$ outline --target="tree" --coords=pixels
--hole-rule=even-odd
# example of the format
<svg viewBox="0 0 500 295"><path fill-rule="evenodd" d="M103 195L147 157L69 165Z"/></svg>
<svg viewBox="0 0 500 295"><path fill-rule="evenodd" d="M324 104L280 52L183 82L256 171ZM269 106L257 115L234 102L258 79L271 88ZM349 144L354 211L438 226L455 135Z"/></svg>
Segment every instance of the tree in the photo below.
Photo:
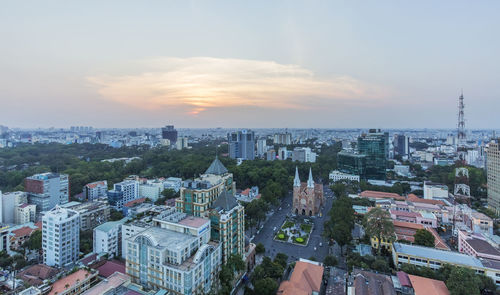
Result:
<svg viewBox="0 0 500 295"><path fill-rule="evenodd" d="M284 268L286 268L287 265L288 255L287 255L283 253L277 253L274 259L274 262L279 264L280 265Z"/></svg>
<svg viewBox="0 0 500 295"><path fill-rule="evenodd" d="M265 278L258 280L254 285L254 292L255 294L264 295L275 295L278 288L278 284L277 283L274 279L270 278Z"/></svg>
<svg viewBox="0 0 500 295"><path fill-rule="evenodd" d="M388 212L380 208L377 207L370 210L365 216L364 223L365 231L368 236L378 238L378 254L380 257L382 247L380 242L383 240L388 242L392 242L395 237L394 230L394 226L390 216Z"/></svg>
<svg viewBox="0 0 500 295"><path fill-rule="evenodd" d="M258 243L256 246L256 252L257 254L261 254L265 252L265 247L262 243Z"/></svg>
<svg viewBox="0 0 500 295"><path fill-rule="evenodd" d="M114 210L116 209L111 209L110 212L110 221L115 221L120 220L125 217L124 216L122 212L120 211Z"/></svg>
<svg viewBox="0 0 500 295"><path fill-rule="evenodd" d="M25 244L24 246L31 250L41 250L42 246L42 231L40 230L35 230L31 235L29 239Z"/></svg>
<svg viewBox="0 0 500 295"><path fill-rule="evenodd" d="M428 247L434 247L435 243L435 238L433 234L429 231L425 229L418 229L415 234L414 236L414 240L415 244Z"/></svg>
<svg viewBox="0 0 500 295"><path fill-rule="evenodd" d="M248 203L246 207L245 208L246 218L254 222L257 226L258 227L260 226L260 222L264 220L266 217L266 213L269 209L269 206L264 200L260 199L254 199L256 200L252 200L252 202Z"/></svg>
<svg viewBox="0 0 500 295"><path fill-rule="evenodd" d="M337 259L333 256L329 255L325 257L324 261L323 261L326 266L336 266L338 263Z"/></svg>
<svg viewBox="0 0 500 295"><path fill-rule="evenodd" d="M481 279L477 276L476 276L474 270L461 267L456 267L451 271L450 276L446 282L447 287L452 295L479 295L480 291Z"/></svg>

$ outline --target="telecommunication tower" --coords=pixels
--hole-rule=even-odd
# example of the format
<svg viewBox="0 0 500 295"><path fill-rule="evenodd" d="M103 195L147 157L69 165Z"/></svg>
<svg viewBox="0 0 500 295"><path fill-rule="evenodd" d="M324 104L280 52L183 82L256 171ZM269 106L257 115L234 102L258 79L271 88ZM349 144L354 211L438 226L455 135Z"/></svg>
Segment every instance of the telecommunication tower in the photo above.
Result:
<svg viewBox="0 0 500 295"><path fill-rule="evenodd" d="M464 114L464 99L463 92L462 90L460 97L459 95L458 115L457 136L457 151L461 162L465 163L466 143L465 121Z"/></svg>

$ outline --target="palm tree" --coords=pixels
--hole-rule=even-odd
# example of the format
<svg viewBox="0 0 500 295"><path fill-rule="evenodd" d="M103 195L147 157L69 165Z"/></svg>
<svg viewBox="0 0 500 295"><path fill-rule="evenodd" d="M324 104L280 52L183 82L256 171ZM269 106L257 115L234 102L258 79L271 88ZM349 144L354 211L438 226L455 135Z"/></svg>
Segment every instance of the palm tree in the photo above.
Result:
<svg viewBox="0 0 500 295"><path fill-rule="evenodd" d="M365 216L364 223L366 233L370 238L375 236L378 240L378 254L380 257L382 245L381 247L382 239L390 243L395 240L394 226L390 214L386 211L378 207L377 207L370 210Z"/></svg>

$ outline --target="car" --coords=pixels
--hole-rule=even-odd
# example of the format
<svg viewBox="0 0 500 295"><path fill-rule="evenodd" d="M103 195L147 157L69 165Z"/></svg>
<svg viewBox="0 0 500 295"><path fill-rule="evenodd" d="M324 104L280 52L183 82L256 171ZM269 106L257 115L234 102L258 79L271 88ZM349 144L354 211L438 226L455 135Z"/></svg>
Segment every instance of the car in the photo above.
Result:
<svg viewBox="0 0 500 295"><path fill-rule="evenodd" d="M277 227L274 227L273 231L276 231Z"/></svg>
<svg viewBox="0 0 500 295"><path fill-rule="evenodd" d="M322 242L321 243L320 241L319 246L322 247Z"/></svg>

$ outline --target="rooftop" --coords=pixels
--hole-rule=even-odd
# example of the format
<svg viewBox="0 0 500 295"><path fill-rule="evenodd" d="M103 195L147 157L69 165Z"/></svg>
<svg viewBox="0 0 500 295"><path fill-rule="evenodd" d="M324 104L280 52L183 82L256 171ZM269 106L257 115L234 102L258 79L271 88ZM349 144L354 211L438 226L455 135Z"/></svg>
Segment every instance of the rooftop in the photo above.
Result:
<svg viewBox="0 0 500 295"><path fill-rule="evenodd" d="M102 265L97 268L98 271L100 276L105 277L109 279L109 277L117 273L126 274L126 267L124 262L121 262L117 260L113 260L111 261L107 261Z"/></svg>
<svg viewBox="0 0 500 295"><path fill-rule="evenodd" d="M313 291L318 292L320 291L324 267L322 266L303 261L297 261L292 274L290 280L282 282L278 290L277 294L287 295L291 295L312 294Z"/></svg>
<svg viewBox="0 0 500 295"><path fill-rule="evenodd" d="M399 195L394 193L390 193L375 191L374 191L367 190L360 193L360 197L371 198L379 198L383 199L388 198L398 200L405 200L405 198Z"/></svg>
<svg viewBox="0 0 500 295"><path fill-rule="evenodd" d="M83 269L79 269L79 270L67 276L63 277L52 284L52 288L48 295L62 294L66 289L67 291L66 284L67 286L68 284L70 289L77 281L82 282L89 278L90 277L92 273L88 271Z"/></svg>
<svg viewBox="0 0 500 295"><path fill-rule="evenodd" d="M383 274L378 274L373 272L355 269L352 274L353 280L353 285L355 289L355 294L370 295L397 295L393 285L391 277Z"/></svg>
<svg viewBox="0 0 500 295"><path fill-rule="evenodd" d="M216 209L222 209L226 211L229 211L235 207L239 205L236 199L233 195L233 194L224 190L214 203L212 207Z"/></svg>
<svg viewBox="0 0 500 295"><path fill-rule="evenodd" d="M500 256L500 251L496 249L486 241L485 240L472 237L473 238L467 239L466 238L466 243L468 243L474 250L475 251L479 253L490 255Z"/></svg>
<svg viewBox="0 0 500 295"><path fill-rule="evenodd" d="M404 244L395 242L393 245L394 248L397 253L405 254L418 257L422 257L438 261L460 265L463 265L475 268L480 268L483 266L480 260L468 255L450 251L441 250L433 248L413 245Z"/></svg>
<svg viewBox="0 0 500 295"><path fill-rule="evenodd" d="M161 248L165 248L169 249L180 250L184 248L186 244L189 244L197 240L197 237L192 236L187 234L179 233L175 231L167 229L156 227L151 227L128 239L134 241L137 237L142 236L146 237L151 242L153 246Z"/></svg>
<svg viewBox="0 0 500 295"><path fill-rule="evenodd" d="M107 277L107 279L102 281L93 287L85 291L82 295L99 295L104 294L109 291L118 287L128 282L130 282L130 278L128 275L118 272L116 272L111 275Z"/></svg>
<svg viewBox="0 0 500 295"><path fill-rule="evenodd" d="M209 167L205 172L205 174L223 175L224 174L228 173L228 171L226 168L218 158L217 155L216 157Z"/></svg>
<svg viewBox="0 0 500 295"><path fill-rule="evenodd" d="M116 221L110 221L102 224L94 228L94 230L98 230L104 232L108 232L115 227L120 224L124 224L128 219L127 218L123 218L123 219Z"/></svg>
<svg viewBox="0 0 500 295"><path fill-rule="evenodd" d="M436 280L414 275L408 275L416 295L449 295L450 293L443 281Z"/></svg>

